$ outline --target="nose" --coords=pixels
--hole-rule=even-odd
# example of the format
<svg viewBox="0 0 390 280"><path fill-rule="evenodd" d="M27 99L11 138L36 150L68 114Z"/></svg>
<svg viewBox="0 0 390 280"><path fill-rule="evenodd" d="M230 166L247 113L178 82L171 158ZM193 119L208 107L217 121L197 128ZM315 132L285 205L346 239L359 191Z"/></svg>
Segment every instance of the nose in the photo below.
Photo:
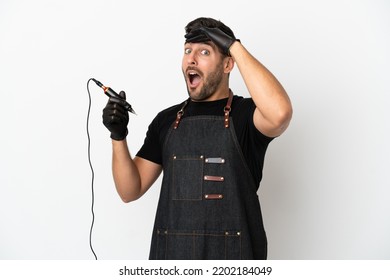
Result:
<svg viewBox="0 0 390 280"><path fill-rule="evenodd" d="M195 58L195 53L193 52L191 53L186 55L186 60L188 65L197 65L196 56Z"/></svg>

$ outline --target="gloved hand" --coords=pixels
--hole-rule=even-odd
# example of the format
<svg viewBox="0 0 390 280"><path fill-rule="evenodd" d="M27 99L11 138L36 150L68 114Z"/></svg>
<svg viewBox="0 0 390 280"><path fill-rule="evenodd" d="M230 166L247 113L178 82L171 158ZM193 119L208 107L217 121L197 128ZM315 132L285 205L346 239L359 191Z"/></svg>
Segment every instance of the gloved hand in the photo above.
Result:
<svg viewBox="0 0 390 280"><path fill-rule="evenodd" d="M110 137L114 140L121 140L125 139L128 133L127 127L129 120L129 116L128 112L121 104L121 99L113 97L110 97L108 102L106 106L103 110L103 123L106 127L111 133ZM119 94L123 100L126 100L126 95L124 91L121 91Z"/></svg>
<svg viewBox="0 0 390 280"><path fill-rule="evenodd" d="M235 38L234 36L232 37L224 32L218 28L217 28L200 27L200 28L193 30L189 33L185 35L186 41L186 42L191 43L195 43L204 42L210 40L216 44L222 51L225 55L230 55L230 54L229 50L232 44L236 41L240 41L241 40Z"/></svg>

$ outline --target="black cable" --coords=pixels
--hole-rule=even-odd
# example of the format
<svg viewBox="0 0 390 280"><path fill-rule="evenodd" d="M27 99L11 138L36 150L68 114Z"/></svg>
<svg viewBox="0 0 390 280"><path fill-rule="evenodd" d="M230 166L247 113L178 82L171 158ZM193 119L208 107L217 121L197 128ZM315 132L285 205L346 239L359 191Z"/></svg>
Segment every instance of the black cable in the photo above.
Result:
<svg viewBox="0 0 390 280"><path fill-rule="evenodd" d="M96 255L92 245L92 233L95 219L94 208L94 172L93 167L91 162L90 149L91 144L89 130L89 121L91 106L91 95L89 89L89 83L92 79L92 78L88 80L87 85L87 90L89 98L89 103L87 117L86 129L88 140L88 159L92 175L91 183L92 197L91 211L92 213L92 220L90 229L89 240L90 248L95 258L96 261L97 259L97 255Z"/></svg>

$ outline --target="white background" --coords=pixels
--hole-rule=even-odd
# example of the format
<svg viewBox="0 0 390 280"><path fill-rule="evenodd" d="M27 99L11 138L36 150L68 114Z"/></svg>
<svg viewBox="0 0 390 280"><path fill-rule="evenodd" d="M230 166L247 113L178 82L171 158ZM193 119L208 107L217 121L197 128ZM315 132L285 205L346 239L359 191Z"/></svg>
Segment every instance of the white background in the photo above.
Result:
<svg viewBox="0 0 390 280"><path fill-rule="evenodd" d="M88 105L87 80L93 77L118 91L124 90L138 115L130 117L128 143L133 156L141 146L149 123L160 110L184 100L187 96L181 68L184 27L188 22L200 16L215 17L230 26L246 48L275 74L289 94L294 106L293 120L286 133L272 142L266 156L263 179L259 192L269 244L269 259L390 259L390 124L389 50L390 46L390 3L381 0L295 1L209 0L189 1L43 0L1 0L0 5L0 87L1 100L0 175L0 259L32 259L41 260L94 259L89 247L89 233L91 222L91 175L87 155L86 121ZM90 124L92 162L95 172L95 225L93 233L93 246L100 260L147 259L151 234L161 179L141 199L129 204L122 203L115 191L111 175L111 144L108 133L101 121L101 112L107 100L101 89L91 83L92 102ZM236 94L249 96L237 68L231 76L231 87Z"/></svg>

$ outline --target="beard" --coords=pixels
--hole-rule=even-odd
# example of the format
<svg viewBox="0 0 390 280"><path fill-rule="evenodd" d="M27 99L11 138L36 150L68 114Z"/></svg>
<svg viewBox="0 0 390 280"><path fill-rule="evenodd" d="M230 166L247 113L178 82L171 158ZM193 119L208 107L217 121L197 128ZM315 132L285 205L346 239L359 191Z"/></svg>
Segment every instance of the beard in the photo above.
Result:
<svg viewBox="0 0 390 280"><path fill-rule="evenodd" d="M204 78L202 87L199 89L194 90L190 90L190 89L187 83L187 91L190 98L194 101L204 101L211 97L216 91L220 85L222 81L223 75L222 64L218 65L214 71L208 74L209 75L205 78ZM201 73L203 78L204 77L203 73Z"/></svg>

